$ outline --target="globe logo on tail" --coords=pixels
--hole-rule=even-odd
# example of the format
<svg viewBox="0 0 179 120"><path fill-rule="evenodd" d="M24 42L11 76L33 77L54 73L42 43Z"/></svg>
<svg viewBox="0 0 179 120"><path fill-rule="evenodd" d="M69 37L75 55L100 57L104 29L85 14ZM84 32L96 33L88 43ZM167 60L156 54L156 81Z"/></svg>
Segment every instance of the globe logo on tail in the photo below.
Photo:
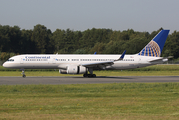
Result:
<svg viewBox="0 0 179 120"><path fill-rule="evenodd" d="M152 41L149 42L141 51L138 55L145 56L151 56L156 57L160 57L161 53L160 47L159 46L156 42L152 40Z"/></svg>

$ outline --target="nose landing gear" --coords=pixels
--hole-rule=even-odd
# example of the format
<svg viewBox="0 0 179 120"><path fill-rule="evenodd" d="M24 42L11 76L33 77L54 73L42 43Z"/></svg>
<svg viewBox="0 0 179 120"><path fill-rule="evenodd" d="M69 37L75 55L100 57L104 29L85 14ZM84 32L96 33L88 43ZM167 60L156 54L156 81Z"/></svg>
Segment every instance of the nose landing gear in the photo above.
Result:
<svg viewBox="0 0 179 120"><path fill-rule="evenodd" d="M25 78L26 77L25 72L24 68L23 70L22 68L22 73L21 73L23 78Z"/></svg>

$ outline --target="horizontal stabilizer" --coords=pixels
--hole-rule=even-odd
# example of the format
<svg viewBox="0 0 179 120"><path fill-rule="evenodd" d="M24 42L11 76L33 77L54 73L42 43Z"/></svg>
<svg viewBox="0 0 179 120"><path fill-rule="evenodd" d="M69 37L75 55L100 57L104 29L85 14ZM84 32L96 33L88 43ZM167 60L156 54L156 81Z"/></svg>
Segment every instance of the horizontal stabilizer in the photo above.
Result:
<svg viewBox="0 0 179 120"><path fill-rule="evenodd" d="M170 57L163 57L158 59L152 60L147 61L150 62L161 62L161 61L165 62L169 61L167 60L174 57L172 56L168 56Z"/></svg>
<svg viewBox="0 0 179 120"><path fill-rule="evenodd" d="M153 62L160 62L164 60L164 58L159 58L161 59L149 60L147 61L150 62L152 63Z"/></svg>

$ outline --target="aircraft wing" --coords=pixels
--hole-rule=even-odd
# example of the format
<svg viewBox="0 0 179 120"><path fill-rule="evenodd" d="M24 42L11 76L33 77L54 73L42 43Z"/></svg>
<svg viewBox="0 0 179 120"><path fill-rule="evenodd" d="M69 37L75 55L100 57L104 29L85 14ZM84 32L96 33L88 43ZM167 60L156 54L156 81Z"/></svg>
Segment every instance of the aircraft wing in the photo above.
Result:
<svg viewBox="0 0 179 120"><path fill-rule="evenodd" d="M99 68L103 67L113 65L115 61L118 61L123 59L125 55L126 51L126 49L120 57L118 57L120 58L113 61L97 62L93 63L81 64L81 66L88 67L101 67Z"/></svg>
<svg viewBox="0 0 179 120"><path fill-rule="evenodd" d="M107 61L105 62L101 62L91 63L85 64L81 64L81 66L88 67L92 67L105 66L109 66L115 63L113 62L115 61Z"/></svg>

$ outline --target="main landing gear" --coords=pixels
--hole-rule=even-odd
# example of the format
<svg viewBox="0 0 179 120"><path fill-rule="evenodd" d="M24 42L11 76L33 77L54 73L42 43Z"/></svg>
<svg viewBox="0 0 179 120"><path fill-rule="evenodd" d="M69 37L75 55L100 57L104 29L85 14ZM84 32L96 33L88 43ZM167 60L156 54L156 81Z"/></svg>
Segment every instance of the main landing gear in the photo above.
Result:
<svg viewBox="0 0 179 120"><path fill-rule="evenodd" d="M96 74L83 74L83 77L96 77Z"/></svg>
<svg viewBox="0 0 179 120"><path fill-rule="evenodd" d="M24 68L23 70L22 68L22 73L21 73L23 78L25 78L26 77L25 72Z"/></svg>
<svg viewBox="0 0 179 120"><path fill-rule="evenodd" d="M92 68L88 68L88 70L85 74L83 74L83 77L96 77L96 74L93 74L93 69ZM90 74L88 74L88 72L89 70Z"/></svg>

